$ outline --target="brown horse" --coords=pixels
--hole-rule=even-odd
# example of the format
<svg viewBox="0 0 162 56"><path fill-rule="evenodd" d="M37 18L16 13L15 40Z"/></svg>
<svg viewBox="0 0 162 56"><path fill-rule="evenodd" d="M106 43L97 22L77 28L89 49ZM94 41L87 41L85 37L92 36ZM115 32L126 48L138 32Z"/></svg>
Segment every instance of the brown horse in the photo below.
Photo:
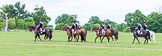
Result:
<svg viewBox="0 0 162 56"><path fill-rule="evenodd" d="M36 41L37 37L41 40L39 41L42 41L40 37L40 35L45 35L44 38L45 40L49 38L50 41L52 38L52 30L48 28L44 28L45 30L46 31L41 34L39 34L39 29L35 26L29 26L28 29L29 27L29 31L34 31L35 35L35 40L33 41Z"/></svg>
<svg viewBox="0 0 162 56"><path fill-rule="evenodd" d="M115 37L115 41L118 41L118 31L116 30L111 29L110 28L111 34L112 32L111 37L114 42L114 38L112 37ZM97 30L98 32L99 27L93 25L91 29L91 30L96 32Z"/></svg>
<svg viewBox="0 0 162 56"><path fill-rule="evenodd" d="M144 40L144 44L148 44L148 40L150 39L150 32L148 31L142 30L142 32L141 30L142 34L138 33L138 28L137 30L134 26L130 26L130 30L133 34L134 39L133 40L132 44L134 44L135 38L138 42L139 45L140 43L138 39L138 37L144 37L145 41Z"/></svg>
<svg viewBox="0 0 162 56"><path fill-rule="evenodd" d="M84 29L75 29L76 32L73 36L72 32L72 28L71 30L70 26L62 26L62 30L66 30L68 38L68 42L73 40L74 37L75 41L77 41L78 43L79 37L80 35L81 37L81 41L84 41L85 43L86 39L87 31Z"/></svg>
<svg viewBox="0 0 162 56"><path fill-rule="evenodd" d="M101 44L105 36L106 38L107 36L108 43L110 39L108 38L111 37L111 33L112 35L111 30L107 29L105 29L105 35L103 36L99 34L99 30L100 30L99 28L96 32L96 36L95 41L96 44L96 40L99 36L100 38ZM103 38L102 39L102 37L103 37Z"/></svg>

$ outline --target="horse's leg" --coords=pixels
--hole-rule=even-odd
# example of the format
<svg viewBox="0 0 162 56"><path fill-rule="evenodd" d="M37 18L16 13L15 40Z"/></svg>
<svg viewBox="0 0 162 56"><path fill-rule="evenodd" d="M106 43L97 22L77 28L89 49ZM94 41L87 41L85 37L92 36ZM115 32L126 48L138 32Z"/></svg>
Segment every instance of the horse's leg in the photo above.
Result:
<svg viewBox="0 0 162 56"><path fill-rule="evenodd" d="M77 37L78 37L77 39L77 43L79 39L79 34ZM81 41L82 41L82 40L81 39Z"/></svg>
<svg viewBox="0 0 162 56"><path fill-rule="evenodd" d="M104 38L104 35L101 41L101 44Z"/></svg>
<svg viewBox="0 0 162 56"><path fill-rule="evenodd" d="M146 41L146 40L145 38L144 45Z"/></svg>
<svg viewBox="0 0 162 56"><path fill-rule="evenodd" d="M96 44L96 39L99 37L97 36L96 35L95 42Z"/></svg>
<svg viewBox="0 0 162 56"><path fill-rule="evenodd" d="M73 36L71 36L71 43L73 39Z"/></svg>
<svg viewBox="0 0 162 56"><path fill-rule="evenodd" d="M37 34L35 34L35 40L34 40L35 42L37 38Z"/></svg>
<svg viewBox="0 0 162 56"><path fill-rule="evenodd" d="M113 35L112 37L111 35L112 41L114 41Z"/></svg>
<svg viewBox="0 0 162 56"><path fill-rule="evenodd" d="M140 43L138 39L138 36L135 34L134 33L134 37L138 42L139 45Z"/></svg>
<svg viewBox="0 0 162 56"><path fill-rule="evenodd" d="M134 44L135 38L135 36L132 43L133 44Z"/></svg>
<svg viewBox="0 0 162 56"><path fill-rule="evenodd" d="M118 44L118 36L115 36L115 40Z"/></svg>
<svg viewBox="0 0 162 56"><path fill-rule="evenodd" d="M147 41L147 37L144 37L145 41L144 40L144 45Z"/></svg>
<svg viewBox="0 0 162 56"><path fill-rule="evenodd" d="M42 41L40 37L40 35L38 35L38 37L40 40L41 41Z"/></svg>
<svg viewBox="0 0 162 56"><path fill-rule="evenodd" d="M76 43L77 41L77 36L75 34L74 39Z"/></svg>
<svg viewBox="0 0 162 56"><path fill-rule="evenodd" d="M70 36L68 36L68 42L70 42Z"/></svg>
<svg viewBox="0 0 162 56"><path fill-rule="evenodd" d="M47 35L45 33L44 40L48 39L47 38Z"/></svg>
<svg viewBox="0 0 162 56"><path fill-rule="evenodd" d="M102 40L101 36L99 36L100 38L100 42L102 42Z"/></svg>
<svg viewBox="0 0 162 56"><path fill-rule="evenodd" d="M140 43L138 39L138 37L136 37L136 38L138 42L139 45Z"/></svg>
<svg viewBox="0 0 162 56"><path fill-rule="evenodd" d="M146 36L146 44L148 44L148 38Z"/></svg>
<svg viewBox="0 0 162 56"><path fill-rule="evenodd" d="M111 38L107 37L108 42L111 40L109 39Z"/></svg>

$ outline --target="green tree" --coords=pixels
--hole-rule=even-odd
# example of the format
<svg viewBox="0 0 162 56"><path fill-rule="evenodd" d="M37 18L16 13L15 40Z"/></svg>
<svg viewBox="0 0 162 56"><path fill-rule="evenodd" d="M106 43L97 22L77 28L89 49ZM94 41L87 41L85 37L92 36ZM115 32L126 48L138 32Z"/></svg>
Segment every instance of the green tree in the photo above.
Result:
<svg viewBox="0 0 162 56"><path fill-rule="evenodd" d="M55 24L60 24L61 23L69 25L71 25L72 21L77 20L77 18L76 20L77 15L73 15L63 14L62 15L57 17L55 20Z"/></svg>
<svg viewBox="0 0 162 56"><path fill-rule="evenodd" d="M15 16L15 12L14 7L13 5L2 5L4 6L0 9L2 10L0 14L1 14L2 19L6 20L5 21L5 27L4 31L7 31L8 30L9 20L7 19L12 18Z"/></svg>
<svg viewBox="0 0 162 56"><path fill-rule="evenodd" d="M61 27L65 24L61 23L60 24L56 24L55 30L61 30Z"/></svg>
<svg viewBox="0 0 162 56"><path fill-rule="evenodd" d="M21 4L20 2L16 2L14 5L15 9L15 13L16 17L15 19L23 19L29 17L30 15L27 11L26 9L25 11L25 4Z"/></svg>
<svg viewBox="0 0 162 56"><path fill-rule="evenodd" d="M28 26L33 25L35 25L35 23L33 19L33 17L27 17L26 19L25 17L25 22L24 29L28 29Z"/></svg>
<svg viewBox="0 0 162 56"><path fill-rule="evenodd" d="M162 32L162 27L161 29L162 25L161 26L162 22L162 14L161 13L153 12L151 14L147 16L147 22L146 22L148 26L148 29L152 30L156 32Z"/></svg>
<svg viewBox="0 0 162 56"><path fill-rule="evenodd" d="M16 20L18 21L16 26L18 30L19 29L24 29L25 27L25 21L21 19Z"/></svg>
<svg viewBox="0 0 162 56"><path fill-rule="evenodd" d="M101 24L102 21L100 20L98 16L91 16L88 22L88 23L93 24L98 24L96 23Z"/></svg>
<svg viewBox="0 0 162 56"><path fill-rule="evenodd" d="M108 23L110 24L113 29L117 24L116 22L112 21L108 20L110 19L105 19L104 22L107 27Z"/></svg>
<svg viewBox="0 0 162 56"><path fill-rule="evenodd" d="M0 20L0 30L5 26L5 22L1 17Z"/></svg>
<svg viewBox="0 0 162 56"><path fill-rule="evenodd" d="M37 7L33 10L36 12L32 13L32 16L36 25L38 25L40 18L45 24L43 25L47 25L51 19L50 17L46 15L46 11L45 11L44 7L39 7L41 8Z"/></svg>
<svg viewBox="0 0 162 56"><path fill-rule="evenodd" d="M139 22L143 23L143 22L147 20L145 19L147 19L145 15L143 14L142 13L140 10L137 10L133 13L129 13L125 15L125 21L127 24L128 25L137 26L137 22Z"/></svg>
<svg viewBox="0 0 162 56"><path fill-rule="evenodd" d="M89 31L91 30L91 28L92 24L86 23L87 24L83 25L83 28Z"/></svg>
<svg viewBox="0 0 162 56"><path fill-rule="evenodd" d="M16 25L15 20L10 18L9 21L9 29L15 29L16 27Z"/></svg>

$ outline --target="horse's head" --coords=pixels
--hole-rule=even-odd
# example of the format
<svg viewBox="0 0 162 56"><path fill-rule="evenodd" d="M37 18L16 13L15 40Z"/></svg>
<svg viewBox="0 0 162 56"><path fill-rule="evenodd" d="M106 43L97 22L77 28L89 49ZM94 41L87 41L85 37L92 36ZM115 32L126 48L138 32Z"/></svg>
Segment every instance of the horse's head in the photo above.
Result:
<svg viewBox="0 0 162 56"><path fill-rule="evenodd" d="M62 28L61 26L62 30L69 30L70 28L70 26L62 26Z"/></svg>
<svg viewBox="0 0 162 56"><path fill-rule="evenodd" d="M36 26L28 26L28 28L30 32L34 30L35 30Z"/></svg>
<svg viewBox="0 0 162 56"><path fill-rule="evenodd" d="M136 30L134 26L130 26L130 28L129 28L131 32L134 32Z"/></svg>
<svg viewBox="0 0 162 56"><path fill-rule="evenodd" d="M91 28L92 31L96 31L100 28L98 27L93 25Z"/></svg>

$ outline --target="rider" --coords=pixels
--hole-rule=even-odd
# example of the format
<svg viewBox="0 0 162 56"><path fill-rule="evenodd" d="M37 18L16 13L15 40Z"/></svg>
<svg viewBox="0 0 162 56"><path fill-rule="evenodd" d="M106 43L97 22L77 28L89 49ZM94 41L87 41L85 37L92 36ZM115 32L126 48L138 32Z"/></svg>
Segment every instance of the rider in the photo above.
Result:
<svg viewBox="0 0 162 56"><path fill-rule="evenodd" d="M43 32L42 27L43 29L43 23L41 19L40 18L39 23L37 27L39 30L40 28L40 34L44 33Z"/></svg>
<svg viewBox="0 0 162 56"><path fill-rule="evenodd" d="M100 34L104 35L105 33L104 28L105 30L105 25L103 21L100 28L101 33L99 34L102 35Z"/></svg>
<svg viewBox="0 0 162 56"><path fill-rule="evenodd" d="M142 28L143 30L141 22L138 22L138 33L141 34L142 34Z"/></svg>
<svg viewBox="0 0 162 56"><path fill-rule="evenodd" d="M75 27L78 29L80 29L80 25L79 21L76 21L77 26Z"/></svg>
<svg viewBox="0 0 162 56"><path fill-rule="evenodd" d="M110 21L109 23L108 21L107 29L111 29Z"/></svg>
<svg viewBox="0 0 162 56"><path fill-rule="evenodd" d="M143 28L146 32L147 26L146 21L145 23L144 21Z"/></svg>
<svg viewBox="0 0 162 56"><path fill-rule="evenodd" d="M75 34L76 25L76 21L73 21L71 29L72 29L72 34Z"/></svg>

